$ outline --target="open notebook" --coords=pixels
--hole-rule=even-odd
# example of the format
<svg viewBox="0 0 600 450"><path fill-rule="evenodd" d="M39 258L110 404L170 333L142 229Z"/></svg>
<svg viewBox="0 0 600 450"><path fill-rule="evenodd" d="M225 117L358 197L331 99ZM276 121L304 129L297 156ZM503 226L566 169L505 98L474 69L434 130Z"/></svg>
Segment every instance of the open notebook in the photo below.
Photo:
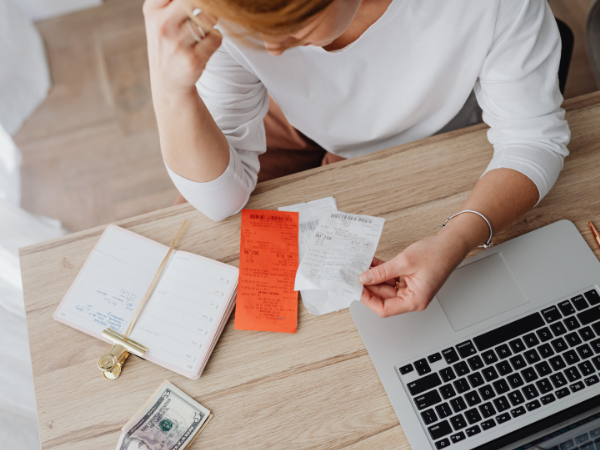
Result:
<svg viewBox="0 0 600 450"><path fill-rule="evenodd" d="M189 378L195 379L199 378L226 323L234 306L238 279L238 268L183 251L173 251L158 283L134 327L130 337L149 349L144 358ZM139 304L169 248L144 237L114 225L109 225L104 232L54 314L55 320L102 340L101 332L107 327L124 334Z"/></svg>

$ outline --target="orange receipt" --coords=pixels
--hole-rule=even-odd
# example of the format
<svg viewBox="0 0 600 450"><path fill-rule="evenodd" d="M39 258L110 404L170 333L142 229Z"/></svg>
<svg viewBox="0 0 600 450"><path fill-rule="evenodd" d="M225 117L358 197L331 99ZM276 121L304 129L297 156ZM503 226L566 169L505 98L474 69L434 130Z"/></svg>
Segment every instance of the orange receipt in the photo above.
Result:
<svg viewBox="0 0 600 450"><path fill-rule="evenodd" d="M299 213L293 212L258 210L242 210L239 278L235 319L235 329L295 333L297 329L298 301L298 292L294 291L295 277L299 262L298 251L298 235Z"/></svg>

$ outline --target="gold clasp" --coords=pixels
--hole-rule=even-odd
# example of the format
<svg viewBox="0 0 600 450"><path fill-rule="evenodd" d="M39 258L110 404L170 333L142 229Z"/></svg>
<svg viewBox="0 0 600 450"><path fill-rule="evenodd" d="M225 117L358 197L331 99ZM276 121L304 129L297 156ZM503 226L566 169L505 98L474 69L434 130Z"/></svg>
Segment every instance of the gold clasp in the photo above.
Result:
<svg viewBox="0 0 600 450"><path fill-rule="evenodd" d="M105 378L113 380L120 376L123 366L130 353L135 355L141 357L148 351L148 348L125 336L107 327L102 333L103 337L113 342L113 346L108 353L100 358L98 362L98 368L102 371Z"/></svg>

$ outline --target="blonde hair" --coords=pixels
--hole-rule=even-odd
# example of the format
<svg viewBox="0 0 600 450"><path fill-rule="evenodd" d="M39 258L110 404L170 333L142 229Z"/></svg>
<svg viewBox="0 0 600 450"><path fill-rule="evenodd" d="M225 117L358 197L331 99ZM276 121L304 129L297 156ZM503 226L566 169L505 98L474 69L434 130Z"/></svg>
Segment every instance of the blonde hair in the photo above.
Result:
<svg viewBox="0 0 600 450"><path fill-rule="evenodd" d="M257 36L262 33L269 34L289 33L308 25L315 15L322 11L334 1L332 0L193 0L197 7L243 29L246 34Z"/></svg>

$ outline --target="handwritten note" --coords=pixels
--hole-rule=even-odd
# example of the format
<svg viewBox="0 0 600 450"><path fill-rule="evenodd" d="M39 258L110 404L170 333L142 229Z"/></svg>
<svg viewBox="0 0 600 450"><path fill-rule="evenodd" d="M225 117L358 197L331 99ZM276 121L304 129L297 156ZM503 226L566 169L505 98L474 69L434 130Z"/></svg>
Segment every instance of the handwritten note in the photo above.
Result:
<svg viewBox="0 0 600 450"><path fill-rule="evenodd" d="M239 284L235 320L235 329L296 333L297 327L298 294L294 290L294 280L298 263L298 230L299 216L297 212L286 212L255 210L242 210Z"/></svg>
<svg viewBox="0 0 600 450"><path fill-rule="evenodd" d="M340 212L327 212L322 215L314 235L309 244L304 257L298 269L295 282L295 290L324 290L333 291L339 293L334 303L349 305L352 301L360 299L363 287L359 280L360 274L369 268L375 253L380 238L384 223L384 219L375 217L351 214Z"/></svg>

